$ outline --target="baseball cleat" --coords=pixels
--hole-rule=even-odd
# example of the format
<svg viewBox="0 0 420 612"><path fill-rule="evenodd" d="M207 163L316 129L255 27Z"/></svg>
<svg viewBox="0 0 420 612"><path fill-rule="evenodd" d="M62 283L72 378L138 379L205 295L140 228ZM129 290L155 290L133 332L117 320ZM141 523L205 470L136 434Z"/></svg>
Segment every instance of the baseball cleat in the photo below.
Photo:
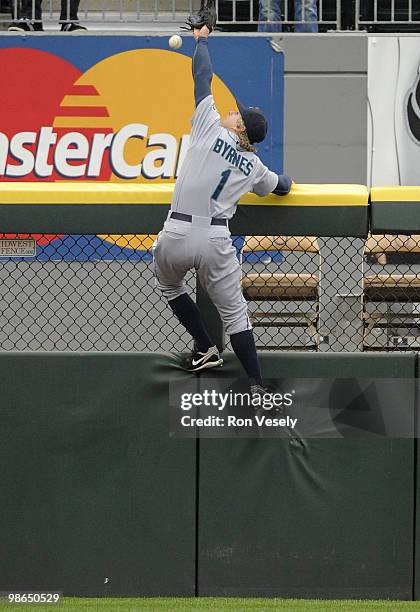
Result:
<svg viewBox="0 0 420 612"><path fill-rule="evenodd" d="M257 395L261 397L262 398L266 394L270 394L272 395L275 391L275 389L269 385L265 386L256 383L254 379L250 379L250 394L253 395Z"/></svg>
<svg viewBox="0 0 420 612"><path fill-rule="evenodd" d="M250 394L253 399L256 395L260 397L260 402L253 405L254 409L254 413L258 416L267 415L272 417L273 411L271 408L268 412L263 406L263 399L266 394L272 395L273 391L269 387L265 387L261 385L257 384L250 384Z"/></svg>
<svg viewBox="0 0 420 612"><path fill-rule="evenodd" d="M264 394L269 392L268 389L267 389L261 385L257 384L255 384L250 386L250 394L252 395L256 395L263 396Z"/></svg>
<svg viewBox="0 0 420 612"><path fill-rule="evenodd" d="M223 361L216 346L212 346L214 347L210 347L206 353L195 351L188 360L185 366L185 369L192 372L218 367L222 365Z"/></svg>

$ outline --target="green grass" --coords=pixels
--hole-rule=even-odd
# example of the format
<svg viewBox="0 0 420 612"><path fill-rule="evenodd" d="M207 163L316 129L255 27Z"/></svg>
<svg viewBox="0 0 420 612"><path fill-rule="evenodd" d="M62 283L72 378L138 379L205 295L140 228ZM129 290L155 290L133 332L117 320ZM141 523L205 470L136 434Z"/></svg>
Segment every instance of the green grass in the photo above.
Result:
<svg viewBox="0 0 420 612"><path fill-rule="evenodd" d="M317 612L332 611L343 612L364 611L368 612L378 610L389 612L400 611L420 611L420 602L383 601L333 600L267 599L263 598L65 598L58 604L0 604L0 610L21 610L37 612L51 611L63 609L67 612L92 612L99 611L134 612L138 610L147 611L175 612L209 610L220 612L266 611L283 610L294 612L319 611Z"/></svg>

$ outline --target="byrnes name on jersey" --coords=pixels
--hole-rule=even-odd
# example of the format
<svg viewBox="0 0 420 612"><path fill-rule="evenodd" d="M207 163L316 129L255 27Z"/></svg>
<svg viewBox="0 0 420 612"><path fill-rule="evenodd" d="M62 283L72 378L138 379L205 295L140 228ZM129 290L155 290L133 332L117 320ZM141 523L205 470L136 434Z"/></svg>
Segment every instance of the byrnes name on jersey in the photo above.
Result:
<svg viewBox="0 0 420 612"><path fill-rule="evenodd" d="M190 145L174 188L171 210L203 217L232 218L241 196L250 191L262 196L272 192L278 182L278 176L267 168L255 153L246 151L239 147L237 135L222 125L220 115L215 108L212 95L208 95L197 105L192 120L192 127L190 135Z"/></svg>
<svg viewBox="0 0 420 612"><path fill-rule="evenodd" d="M220 154L225 160L238 168L245 176L249 176L253 168L253 163L240 154L233 146L226 142L221 138L217 138L213 148L213 151Z"/></svg>

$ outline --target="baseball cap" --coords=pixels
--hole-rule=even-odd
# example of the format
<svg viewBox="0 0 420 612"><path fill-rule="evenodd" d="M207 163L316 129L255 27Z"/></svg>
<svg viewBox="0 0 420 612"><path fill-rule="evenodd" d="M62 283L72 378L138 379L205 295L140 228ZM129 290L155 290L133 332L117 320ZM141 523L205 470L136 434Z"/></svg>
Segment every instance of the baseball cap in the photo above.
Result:
<svg viewBox="0 0 420 612"><path fill-rule="evenodd" d="M245 126L251 144L261 142L265 137L267 133L268 125L261 109L257 107L249 107L243 106L237 99L236 102Z"/></svg>

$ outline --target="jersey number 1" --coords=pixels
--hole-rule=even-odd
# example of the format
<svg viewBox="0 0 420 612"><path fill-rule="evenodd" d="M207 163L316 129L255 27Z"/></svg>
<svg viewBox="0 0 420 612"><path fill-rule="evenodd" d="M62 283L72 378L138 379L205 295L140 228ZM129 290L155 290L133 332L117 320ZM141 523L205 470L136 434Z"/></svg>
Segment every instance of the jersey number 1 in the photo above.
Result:
<svg viewBox="0 0 420 612"><path fill-rule="evenodd" d="M231 173L231 169L227 169L221 173L221 178L215 190L212 195L212 199L217 200L221 193Z"/></svg>

